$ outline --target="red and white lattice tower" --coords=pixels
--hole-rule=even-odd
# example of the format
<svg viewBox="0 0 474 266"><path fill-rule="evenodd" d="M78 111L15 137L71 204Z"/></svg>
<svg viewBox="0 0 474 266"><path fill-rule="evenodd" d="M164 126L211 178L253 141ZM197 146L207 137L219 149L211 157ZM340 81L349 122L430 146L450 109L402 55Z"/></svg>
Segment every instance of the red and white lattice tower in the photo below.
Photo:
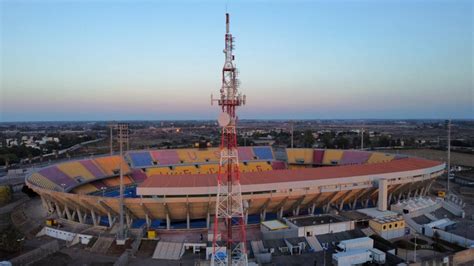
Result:
<svg viewBox="0 0 474 266"><path fill-rule="evenodd" d="M220 150L220 160L217 184L217 190L215 216L213 227L213 252L211 260L211 265L248 265L246 250L246 241L244 209L241 190L237 143L236 122L237 124L236 107L245 104L245 97L238 92L237 70L233 64L234 56L232 52L234 47L233 42L234 40L229 30L229 14L226 12L226 23L225 46L224 52L225 56L225 63L222 72L222 86L220 92L220 98L212 101L217 101L222 110L218 120L222 130ZM237 230L233 233L233 225Z"/></svg>

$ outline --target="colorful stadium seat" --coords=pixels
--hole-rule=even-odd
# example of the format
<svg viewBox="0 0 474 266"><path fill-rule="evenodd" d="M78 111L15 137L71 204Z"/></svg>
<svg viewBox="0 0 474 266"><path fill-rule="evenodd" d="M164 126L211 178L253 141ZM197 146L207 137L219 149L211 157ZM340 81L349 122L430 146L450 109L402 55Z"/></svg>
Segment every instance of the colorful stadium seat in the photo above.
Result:
<svg viewBox="0 0 474 266"><path fill-rule="evenodd" d="M172 169L169 168L171 167L156 167L154 168L150 168L146 169L146 173L148 177L155 175L170 175L172 173Z"/></svg>
<svg viewBox="0 0 474 266"><path fill-rule="evenodd" d="M205 164L201 165L201 173L206 174L217 174L219 170L219 165L217 164Z"/></svg>
<svg viewBox="0 0 474 266"><path fill-rule="evenodd" d="M343 154L343 150L327 149L329 150L325 150L323 160L323 164L326 165L334 165L339 164Z"/></svg>
<svg viewBox="0 0 474 266"><path fill-rule="evenodd" d="M142 152L129 152L128 154L131 160L134 167L145 167L152 166L153 164L153 160L150 154L150 152L146 151Z"/></svg>
<svg viewBox="0 0 474 266"><path fill-rule="evenodd" d="M106 189L107 185L101 180L99 180L89 183L99 189L101 189L105 187Z"/></svg>
<svg viewBox="0 0 474 266"><path fill-rule="evenodd" d="M147 175L140 169L133 169L131 173L131 177L135 182L136 183L140 183L147 179Z"/></svg>
<svg viewBox="0 0 474 266"><path fill-rule="evenodd" d="M110 156L106 157L102 157L96 158L94 160L97 164L107 176L110 176L119 174L120 165L122 164L122 168L124 172L125 173L129 173L130 169L128 165L124 159L119 156Z"/></svg>
<svg viewBox="0 0 474 266"><path fill-rule="evenodd" d="M287 149L286 152L287 150L288 163L297 164L313 164L313 159L314 151L311 149L303 149L299 148L297 149Z"/></svg>
<svg viewBox="0 0 474 266"><path fill-rule="evenodd" d="M43 188L51 190L56 190L57 187L59 189L60 186L47 178L38 173L34 173L30 176L29 181L38 185Z"/></svg>
<svg viewBox="0 0 474 266"><path fill-rule="evenodd" d="M114 178L110 178L102 180L106 187L116 187L120 186L120 177L112 177ZM129 185L133 183L133 181L127 176L123 176L123 181L124 185Z"/></svg>
<svg viewBox="0 0 474 266"><path fill-rule="evenodd" d="M254 153L258 160L272 160L274 159L273 152L271 147L254 147L253 149Z"/></svg>
<svg viewBox="0 0 474 266"><path fill-rule="evenodd" d="M285 164L283 161L272 161L272 169L275 170L279 170L286 169L286 165Z"/></svg>
<svg viewBox="0 0 474 266"><path fill-rule="evenodd" d="M59 170L57 166L53 166L49 167L46 167L37 172L59 186L61 188L65 188L63 189L67 190L77 185L78 183L77 181L70 177L60 170Z"/></svg>
<svg viewBox="0 0 474 266"><path fill-rule="evenodd" d="M94 160L81 160L83 161L79 161L89 172L93 174L95 178L101 178L106 176L102 170L92 161Z"/></svg>
<svg viewBox="0 0 474 266"><path fill-rule="evenodd" d="M78 161L73 161L75 162L70 162L62 163L57 165L58 169L65 173L66 174L70 177L74 179L77 178L82 178L86 180L91 180L95 179L95 176L86 168Z"/></svg>
<svg viewBox="0 0 474 266"><path fill-rule="evenodd" d="M345 164L343 165L352 164L362 164L366 162L369 158L371 155L371 153L370 152L351 150L347 150L345 151L344 151L340 164Z"/></svg>
<svg viewBox="0 0 474 266"><path fill-rule="evenodd" d="M324 150L314 150L313 158L314 162L314 164L321 165L323 162L324 154Z"/></svg>
<svg viewBox="0 0 474 266"><path fill-rule="evenodd" d="M175 165L180 163L180 159L176 150L158 150L156 151L152 151L150 152L154 160L160 165Z"/></svg>
<svg viewBox="0 0 474 266"><path fill-rule="evenodd" d="M238 149L239 161L243 162L244 161L249 161L254 160L254 156L253 149L250 147L238 147Z"/></svg>
<svg viewBox="0 0 474 266"><path fill-rule="evenodd" d="M177 150L178 156L181 162L186 163L195 163L214 162L218 162L220 154L218 149L216 148L211 148L207 149L183 149Z"/></svg>
<svg viewBox="0 0 474 266"><path fill-rule="evenodd" d="M97 192L99 189L93 185L89 184L85 184L73 189L72 192L78 194L89 194L95 192Z"/></svg>
<svg viewBox="0 0 474 266"><path fill-rule="evenodd" d="M259 172L272 170L272 165L266 162L248 162L246 163L240 163L239 168L240 166L240 171L244 173L245 172Z"/></svg>
<svg viewBox="0 0 474 266"><path fill-rule="evenodd" d="M379 152L373 152L367 162L368 164L377 163L388 162L392 160L395 156L391 154L387 154Z"/></svg>

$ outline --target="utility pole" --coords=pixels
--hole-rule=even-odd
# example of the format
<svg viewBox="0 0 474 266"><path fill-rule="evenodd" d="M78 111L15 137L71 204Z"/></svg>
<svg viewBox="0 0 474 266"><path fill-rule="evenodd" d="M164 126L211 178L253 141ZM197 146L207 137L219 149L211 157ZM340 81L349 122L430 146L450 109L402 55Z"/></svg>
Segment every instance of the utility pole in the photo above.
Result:
<svg viewBox="0 0 474 266"><path fill-rule="evenodd" d="M361 131L361 150L365 149L364 148L364 128L362 128Z"/></svg>
<svg viewBox="0 0 474 266"><path fill-rule="evenodd" d="M113 130L115 126L116 128L116 123L114 122L110 122L108 126L109 126L110 130L110 154L112 157L113 153Z"/></svg>
<svg viewBox="0 0 474 266"><path fill-rule="evenodd" d="M450 194L450 184L449 186L450 180L450 169L451 145L451 120L449 119L450 120L446 120L447 131L448 135L447 151L447 194Z"/></svg>
<svg viewBox="0 0 474 266"><path fill-rule="evenodd" d="M291 129L291 148L294 148L294 121L290 121Z"/></svg>

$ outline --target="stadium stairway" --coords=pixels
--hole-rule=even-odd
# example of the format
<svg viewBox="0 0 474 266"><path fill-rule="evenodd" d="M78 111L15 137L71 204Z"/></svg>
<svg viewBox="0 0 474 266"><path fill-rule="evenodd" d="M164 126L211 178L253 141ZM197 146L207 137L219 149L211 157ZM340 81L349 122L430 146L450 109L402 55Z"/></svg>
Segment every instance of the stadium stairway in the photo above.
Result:
<svg viewBox="0 0 474 266"><path fill-rule="evenodd" d="M309 245L315 252L322 251L323 249L321 245L315 236L307 236L305 237L306 241Z"/></svg>
<svg viewBox="0 0 474 266"><path fill-rule="evenodd" d="M372 228L368 227L366 228L362 228L361 230L366 236L370 237L372 235L376 234L374 230Z"/></svg>
<svg viewBox="0 0 474 266"><path fill-rule="evenodd" d="M159 241L156 247L152 257L154 259L178 260L181 258L184 253L184 244L182 243L171 242Z"/></svg>
<svg viewBox="0 0 474 266"><path fill-rule="evenodd" d="M251 241L251 245L252 251L254 254L258 254L263 253L266 251L264 247L262 239L257 241Z"/></svg>
<svg viewBox="0 0 474 266"><path fill-rule="evenodd" d="M100 236L94 244L91 249L91 252L103 254L105 254L108 250L114 241L114 239L115 238L111 237Z"/></svg>

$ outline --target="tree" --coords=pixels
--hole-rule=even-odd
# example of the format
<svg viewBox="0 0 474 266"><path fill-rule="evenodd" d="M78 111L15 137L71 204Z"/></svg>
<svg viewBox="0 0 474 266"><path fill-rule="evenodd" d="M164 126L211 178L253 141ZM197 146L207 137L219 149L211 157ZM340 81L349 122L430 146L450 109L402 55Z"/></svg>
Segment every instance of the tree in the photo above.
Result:
<svg viewBox="0 0 474 266"><path fill-rule="evenodd" d="M313 147L315 140L313 135L311 131L310 130L306 130L304 133L303 141L304 143L304 147L309 148Z"/></svg>
<svg viewBox="0 0 474 266"><path fill-rule="evenodd" d="M386 147L390 146L390 140L388 136L383 135L379 137L378 144L379 147Z"/></svg>
<svg viewBox="0 0 474 266"><path fill-rule="evenodd" d="M333 148L332 139L332 137L330 133L325 133L321 136L321 140L324 145L325 148Z"/></svg>
<svg viewBox="0 0 474 266"><path fill-rule="evenodd" d="M343 136L339 136L335 138L334 145L339 149L344 149L348 148L349 144L349 140Z"/></svg>

